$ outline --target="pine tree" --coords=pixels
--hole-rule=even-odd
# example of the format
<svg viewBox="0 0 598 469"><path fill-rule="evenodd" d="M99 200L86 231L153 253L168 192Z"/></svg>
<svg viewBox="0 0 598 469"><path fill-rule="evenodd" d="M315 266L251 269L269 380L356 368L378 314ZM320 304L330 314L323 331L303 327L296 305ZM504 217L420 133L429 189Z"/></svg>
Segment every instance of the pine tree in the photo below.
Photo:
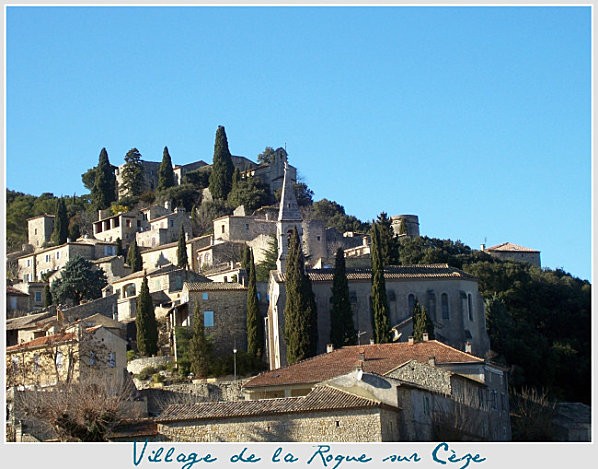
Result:
<svg viewBox="0 0 598 469"><path fill-rule="evenodd" d="M164 190L169 188L175 186L175 177L172 164L171 158L167 147L164 147L163 158L159 168L158 177L158 190Z"/></svg>
<svg viewBox="0 0 598 469"><path fill-rule="evenodd" d="M68 226L69 222L65 203L63 198L59 198L57 202L55 215L54 222L54 228L51 237L51 241L57 245L61 245L66 243L68 235Z"/></svg>
<svg viewBox="0 0 598 469"><path fill-rule="evenodd" d="M314 338L317 338L317 326L313 331L317 318L314 295L311 289L311 284L304 271L304 262L298 233L296 227L291 234L287 259L285 288L286 292L286 300L284 312L284 334L287 350L286 355L288 364L292 364L315 354L315 350L317 346L317 340L314 344Z"/></svg>
<svg viewBox="0 0 598 469"><path fill-rule="evenodd" d="M142 194L144 184L143 173L143 168L141 160L141 155L137 149L138 148L131 148L124 157L125 163L122 172L122 185L125 194L130 197L136 197Z"/></svg>
<svg viewBox="0 0 598 469"><path fill-rule="evenodd" d="M180 235L179 237L177 249L177 266L186 269L188 268L188 256L187 252L185 231L183 225L181 225Z"/></svg>
<svg viewBox="0 0 598 469"><path fill-rule="evenodd" d="M434 338L434 328L433 323L429 317L424 307L416 299L414 306L412 314L413 330L413 337L415 341L423 341L423 333L428 333L429 340Z"/></svg>
<svg viewBox="0 0 598 469"><path fill-rule="evenodd" d="M382 256L380 242L380 233L378 224L374 222L372 225L371 235L372 239L371 248L372 279L371 296L372 325L373 331L373 338L375 343L386 343L390 341L389 309L386 292L384 273L384 265L382 261Z"/></svg>
<svg viewBox="0 0 598 469"><path fill-rule="evenodd" d="M132 270L132 272L137 272L142 269L143 265L141 254L135 238L128 248L127 257L127 263Z"/></svg>
<svg viewBox="0 0 598 469"><path fill-rule="evenodd" d="M147 277L144 275L140 293L137 299L136 308L137 346L140 353L145 356L152 356L156 354L158 350L158 330L154 307L152 299L149 290Z"/></svg>
<svg viewBox="0 0 598 469"><path fill-rule="evenodd" d="M204 378L208 376L209 370L209 364L211 356L211 345L205 334L204 322L200 310L199 305L196 305L194 312L193 323L193 335L189 342L189 349L188 356L191 363L191 370L195 377L200 378Z"/></svg>
<svg viewBox="0 0 598 469"><path fill-rule="evenodd" d="M108 208L112 202L116 201L116 177L112 166L109 161L107 152L105 148L102 148L99 157L98 165L95 169L95 177L93 186L91 191L91 195L93 207L97 210L102 210Z"/></svg>
<svg viewBox="0 0 598 469"><path fill-rule="evenodd" d="M344 252L342 248L338 248L336 254L332 288L332 298L331 321L330 340L336 349L346 345L353 345L357 343L357 333L354 326L350 300L349 289L346 273L346 268Z"/></svg>
<svg viewBox="0 0 598 469"><path fill-rule="evenodd" d="M56 304L73 301L77 306L84 300L92 300L102 297L102 288L106 287L107 281L106 276L103 270L95 268L92 263L88 260L76 255L66 263L64 267L61 271L61 277L53 282L51 286L51 294Z"/></svg>
<svg viewBox="0 0 598 469"><path fill-rule="evenodd" d="M211 194L214 199L226 200L229 193L232 187L232 179L234 167L228 145L224 126L219 126L216 133L212 169L209 179L209 189Z"/></svg>
<svg viewBox="0 0 598 469"><path fill-rule="evenodd" d="M249 354L261 360L264 350L264 324L260 313L257 292L257 286L255 265L252 250L248 249L250 257L249 262L248 282L247 303L247 350Z"/></svg>

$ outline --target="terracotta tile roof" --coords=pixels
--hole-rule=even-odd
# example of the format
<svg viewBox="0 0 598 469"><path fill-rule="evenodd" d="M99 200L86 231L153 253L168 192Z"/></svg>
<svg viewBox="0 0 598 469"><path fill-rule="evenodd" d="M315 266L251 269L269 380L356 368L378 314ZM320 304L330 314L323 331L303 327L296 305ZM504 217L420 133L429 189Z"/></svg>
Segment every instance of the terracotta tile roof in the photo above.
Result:
<svg viewBox="0 0 598 469"><path fill-rule="evenodd" d="M16 352L22 350L38 348L68 342L73 340L75 336L75 332L70 332L66 333L56 334L36 338L30 341L5 348L7 352ZM84 329L87 332L93 332L103 326L99 325Z"/></svg>
<svg viewBox="0 0 598 469"><path fill-rule="evenodd" d="M487 251L508 252L520 252L539 253L540 251L533 249L525 247L509 242L504 243L500 244L484 249Z"/></svg>
<svg viewBox="0 0 598 469"><path fill-rule="evenodd" d="M448 264L430 264L428 265L389 266L384 269L385 279L393 279L450 278L473 279L474 277L461 270L448 266ZM334 269L308 269L308 273L309 277L312 282L325 281L332 281L334 272ZM364 280L371 281L372 272L370 268L348 268L346 271L348 280ZM284 274L276 271L274 279L278 282L283 282L286 280Z"/></svg>
<svg viewBox="0 0 598 469"><path fill-rule="evenodd" d="M229 282L192 282L186 284L189 291L206 291L229 290L247 290L247 287L237 283Z"/></svg>
<svg viewBox="0 0 598 469"><path fill-rule="evenodd" d="M248 381L243 387L248 389L266 386L283 386L287 385L319 383L355 370L360 362L360 352L364 351L365 359L362 365L363 371L384 376L398 367L412 360L427 362L433 356L437 364L452 363L484 363L483 359L461 351L435 340L411 344L406 342L396 343L359 345L345 347L307 359L290 366L265 372Z"/></svg>
<svg viewBox="0 0 598 469"><path fill-rule="evenodd" d="M357 409L379 407L383 405L378 401L362 397L328 386L318 386L306 396L298 397L244 401L221 402L215 403L200 403L192 405L184 404L169 405L156 421L161 422L188 420L217 419L246 417L276 414L298 413L342 409Z"/></svg>
<svg viewBox="0 0 598 469"><path fill-rule="evenodd" d="M7 295L20 296L31 296L26 293L22 292L22 291L15 288L9 285L7 285L6 290Z"/></svg>

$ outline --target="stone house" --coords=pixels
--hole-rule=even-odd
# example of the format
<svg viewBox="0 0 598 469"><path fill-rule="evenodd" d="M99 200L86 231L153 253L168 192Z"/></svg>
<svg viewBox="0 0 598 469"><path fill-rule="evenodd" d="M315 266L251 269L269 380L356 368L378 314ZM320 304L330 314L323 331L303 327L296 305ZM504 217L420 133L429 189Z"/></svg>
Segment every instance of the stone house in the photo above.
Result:
<svg viewBox="0 0 598 469"><path fill-rule="evenodd" d="M489 339L487 334L483 300L478 290L477 279L464 272L444 264L435 265L391 266L384 269L391 327L396 326L400 334L398 341L407 341L412 330L410 319L416 299L425 307L434 324L436 339L462 350L469 343L474 354L482 356L489 350ZM286 363L286 345L282 337L286 296L284 285L286 275L274 270L270 274L269 292L270 306L267 317L270 368L278 368ZM360 332L360 343L368 343L372 337L371 314L369 300L371 292L371 269L346 269L355 328ZM330 335L330 321L333 269L307 269L317 304L319 340L318 353L324 352Z"/></svg>
<svg viewBox="0 0 598 469"><path fill-rule="evenodd" d="M348 390L330 385L320 385L304 397L248 401L219 402L190 405L170 405L157 419L158 433L169 440L184 442L235 442L258 441L264 442L285 441L320 442L399 441L397 422L399 409L385 403L371 395L358 395Z"/></svg>
<svg viewBox="0 0 598 469"><path fill-rule="evenodd" d="M155 269L136 272L116 280L112 284L105 287L103 292L104 296L117 295L117 316L119 321L136 318L136 301L140 291L144 276L147 276L149 290L154 301L154 305L170 307L173 303L181 301L184 283L188 281L206 281L206 278L192 271L169 264Z"/></svg>
<svg viewBox="0 0 598 469"><path fill-rule="evenodd" d="M109 208L98 212L98 221L93 223L93 236L97 239L109 242L116 242L117 239L120 239L123 247L128 246L133 239L137 230L141 227L142 217L138 210L113 214Z"/></svg>
<svg viewBox="0 0 598 469"><path fill-rule="evenodd" d="M198 311L205 327L206 335L210 336L213 342L214 352L218 355L232 353L233 349L247 350L246 320L247 310L247 287L237 283L202 282L185 282L183 289L181 304L172 309L169 313L169 328L172 332L176 327L183 326L192 327L196 310Z"/></svg>
<svg viewBox="0 0 598 469"><path fill-rule="evenodd" d="M79 323L57 334L38 337L30 341L7 347L6 356L7 384L23 388L34 386L44 387L71 380L76 381L85 377L98 376L102 379L117 382L123 379L126 368L126 341L106 327L100 325L86 328Z"/></svg>
<svg viewBox="0 0 598 469"><path fill-rule="evenodd" d="M125 259L123 255L118 256L117 255L104 257L91 261L94 266L104 271L108 284L112 283L117 280L131 273L131 268L125 264Z"/></svg>
<svg viewBox="0 0 598 469"><path fill-rule="evenodd" d="M21 314L19 313L30 311L30 295L24 292L9 285L7 285L6 290L6 317L8 318L13 317Z"/></svg>
<svg viewBox="0 0 598 469"><path fill-rule="evenodd" d="M42 309L44 306L44 290L48 283L44 282L19 282L12 285L12 290L19 291L28 297L27 309L24 311L34 311ZM24 302L21 298L20 305L24 304Z"/></svg>
<svg viewBox="0 0 598 469"><path fill-rule="evenodd" d="M510 429L507 374L503 368L434 340L426 340L419 342L362 345L345 347L301 361L293 365L263 373L245 383L243 387L245 395L251 400L268 398L275 399L308 395L320 383L327 383L334 380L341 382L352 373L377 376L391 382L380 387L387 394L384 400L387 404L393 404L401 410L399 422L401 440L414 441L431 441L443 431L446 438L450 429L459 430L461 437L474 440L504 441L510 439ZM378 383L379 378L359 378L369 384ZM379 399L383 394L377 393Z"/></svg>
<svg viewBox="0 0 598 469"><path fill-rule="evenodd" d="M62 245L45 248L21 256L17 259L19 272L19 277L25 283L38 281L42 279L42 275L46 273L57 271L63 268L67 262L77 256L90 260L116 255L116 245L112 243L100 241L89 238L81 238L75 242L69 241Z"/></svg>
<svg viewBox="0 0 598 469"><path fill-rule="evenodd" d="M38 216L27 219L28 225L28 242L36 249L42 248L50 241L54 226L54 215L43 214Z"/></svg>
<svg viewBox="0 0 598 469"><path fill-rule="evenodd" d="M137 245L145 247L154 247L178 241L180 234L181 226L184 229L188 240L191 233L191 223L190 218L184 208L176 208L171 212L169 202L165 203L167 211L157 216L152 216L152 210L142 211L143 221L141 226L136 235Z"/></svg>
<svg viewBox="0 0 598 469"><path fill-rule="evenodd" d="M56 321L56 314L55 310L48 310L43 312L6 319L6 345L7 347L30 341L36 338L45 336L48 325Z"/></svg>
<svg viewBox="0 0 598 469"><path fill-rule="evenodd" d="M142 263L145 269L151 269L156 268L170 264L176 264L178 260L178 240L174 242L151 248L141 250ZM200 266L198 258L193 254L211 244L211 235L206 235L186 240L187 257L189 265L189 269L196 272L200 271Z"/></svg>
<svg viewBox="0 0 598 469"><path fill-rule="evenodd" d="M481 247L481 251L491 255L492 256L502 260L515 262L528 263L539 268L541 268L540 251L530 248L525 247L509 242L504 243L487 248L483 244Z"/></svg>

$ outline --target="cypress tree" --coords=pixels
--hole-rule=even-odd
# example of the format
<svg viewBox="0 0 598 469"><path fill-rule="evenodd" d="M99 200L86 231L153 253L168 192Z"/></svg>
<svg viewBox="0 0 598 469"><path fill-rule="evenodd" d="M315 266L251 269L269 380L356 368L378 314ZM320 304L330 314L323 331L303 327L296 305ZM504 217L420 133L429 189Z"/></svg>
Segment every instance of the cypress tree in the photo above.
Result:
<svg viewBox="0 0 598 469"><path fill-rule="evenodd" d="M188 257L186 245L186 239L184 227L185 226L181 225L180 235L179 237L177 249L177 266L186 269L188 268Z"/></svg>
<svg viewBox="0 0 598 469"><path fill-rule="evenodd" d="M286 297L284 316L285 320L284 329L284 336L287 348L286 356L288 364L292 364L315 354L316 344L313 339L317 337L317 327L313 330L316 316L314 295L311 291L311 284L304 271L303 258L298 232L295 227L290 238L286 269L286 281L285 285Z"/></svg>
<svg viewBox="0 0 598 469"><path fill-rule="evenodd" d="M53 300L49 284L44 287L44 307L47 307L53 304Z"/></svg>
<svg viewBox="0 0 598 469"><path fill-rule="evenodd" d="M210 344L205 334L204 322L200 310L199 305L196 305L194 312L193 323L193 334L189 342L189 359L191 363L191 370L196 378L204 378L208 376L209 370L209 365L211 350Z"/></svg>
<svg viewBox="0 0 598 469"><path fill-rule="evenodd" d="M332 287L332 298L331 321L330 340L336 349L346 345L353 345L357 343L357 333L354 326L350 300L349 289L346 273L346 268L344 252L342 248L338 248L336 253Z"/></svg>
<svg viewBox="0 0 598 469"><path fill-rule="evenodd" d="M116 199L116 177L113 168L109 161L107 152L105 148L102 148L99 157L98 165L95 169L95 177L93 186L91 192L92 204L96 210L107 209Z"/></svg>
<svg viewBox="0 0 598 469"><path fill-rule="evenodd" d="M394 231L392 228L392 222L386 212L382 212L378 215L377 222L380 235L380 245L382 257L382 261L384 265L397 265L400 263L399 256L399 246L398 237L394 235Z"/></svg>
<svg viewBox="0 0 598 469"><path fill-rule="evenodd" d="M211 194L214 199L226 200L229 193L232 187L232 179L234 167L228 145L224 126L219 126L216 133L212 168L209 179L209 189Z"/></svg>
<svg viewBox="0 0 598 469"><path fill-rule="evenodd" d="M241 266L246 272L249 277L250 266L253 258L253 256L252 252L248 245L244 244L241 256Z"/></svg>
<svg viewBox="0 0 598 469"><path fill-rule="evenodd" d="M142 194L144 182L143 175L143 168L141 160L141 155L137 148L131 148L124 157L125 163L122 173L122 183L124 191L128 197L136 197Z"/></svg>
<svg viewBox="0 0 598 469"><path fill-rule="evenodd" d="M138 246L135 238L128 248L127 259L127 263L132 270L132 272L137 272L141 270L143 265L142 260L141 253Z"/></svg>
<svg viewBox="0 0 598 469"><path fill-rule="evenodd" d="M380 233L378 224L374 222L372 225L371 236L372 237L371 248L372 277L371 298L372 324L373 334L374 343L386 343L390 341L389 309L385 287L384 268L380 243Z"/></svg>
<svg viewBox="0 0 598 469"><path fill-rule="evenodd" d="M423 341L423 333L428 333L429 340L434 338L434 328L433 323L429 317L424 307L423 307L416 298L412 314L413 330L413 337L415 341Z"/></svg>
<svg viewBox="0 0 598 469"><path fill-rule="evenodd" d="M59 198L57 202L55 215L54 222L54 228L51 236L51 240L57 245L61 245L66 243L68 235L68 219L66 207L65 203L63 198Z"/></svg>
<svg viewBox="0 0 598 469"><path fill-rule="evenodd" d="M257 286L255 264L252 250L248 249L250 257L249 262L248 282L247 303L247 350L249 354L259 359L262 358L264 347L264 338L263 321L260 313L257 292Z"/></svg>
<svg viewBox="0 0 598 469"><path fill-rule="evenodd" d="M175 178L171 158L168 149L165 145L163 153L163 158L159 168L158 177L158 190L164 190L171 187L175 186Z"/></svg>
<svg viewBox="0 0 598 469"><path fill-rule="evenodd" d="M116 241L116 255L119 256L123 255L124 251L123 252L122 240L119 238L117 238Z"/></svg>
<svg viewBox="0 0 598 469"><path fill-rule="evenodd" d="M137 299L136 308L137 347L140 353L145 356L152 356L156 354L158 350L158 328L153 304L148 285L147 277L144 275L140 293Z"/></svg>

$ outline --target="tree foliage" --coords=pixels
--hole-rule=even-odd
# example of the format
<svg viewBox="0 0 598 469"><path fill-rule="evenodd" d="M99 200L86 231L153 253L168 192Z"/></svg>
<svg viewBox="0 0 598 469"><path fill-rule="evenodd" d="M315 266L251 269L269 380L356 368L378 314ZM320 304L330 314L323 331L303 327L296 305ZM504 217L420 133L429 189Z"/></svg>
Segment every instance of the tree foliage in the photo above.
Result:
<svg viewBox="0 0 598 469"><path fill-rule="evenodd" d="M182 224L181 227L178 243L177 250L177 266L187 269L188 267L188 257L186 243L186 237L184 227Z"/></svg>
<svg viewBox="0 0 598 469"><path fill-rule="evenodd" d="M213 162L212 168L209 180L209 188L213 199L226 200L232 186L232 177L234 168L230 151L228 145L227 137L223 126L218 126L215 139Z"/></svg>
<svg viewBox="0 0 598 469"><path fill-rule="evenodd" d="M318 314L315 310L315 302L311 286L304 269L304 260L298 233L296 227L291 234L286 267L286 281L285 285L286 299L284 313L284 336L286 344L286 358L289 365L314 355L317 345L317 340L314 344L318 327L314 327L314 318Z"/></svg>
<svg viewBox="0 0 598 469"><path fill-rule="evenodd" d="M336 202L323 199L322 200L314 202L311 208L310 215L311 219L320 220L324 223L327 228L334 228L342 233L348 231L365 232L370 228L367 224L362 222L355 217L345 213L344 207Z"/></svg>
<svg viewBox="0 0 598 469"><path fill-rule="evenodd" d="M332 289L332 297L330 341L336 349L348 345L355 345L357 342L357 332L354 325L349 292L348 280L346 274L346 268L343 248L338 248L336 253Z"/></svg>
<svg viewBox="0 0 598 469"><path fill-rule="evenodd" d="M270 164L274 161L275 151L272 147L268 146L266 147L265 147L264 151L257 155L257 162L260 164Z"/></svg>
<svg viewBox="0 0 598 469"><path fill-rule="evenodd" d="M69 224L66 206L63 198L59 198L57 203L55 215L54 220L54 229L51 236L51 241L57 245L61 245L67 242L68 234L68 224Z"/></svg>
<svg viewBox="0 0 598 469"><path fill-rule="evenodd" d="M125 163L122 172L122 187L124 195L131 197L139 197L143 192L144 185L143 168L141 160L141 154L137 148L131 148L124 157Z"/></svg>
<svg viewBox="0 0 598 469"><path fill-rule="evenodd" d="M391 220L388 216L386 212L382 212L378 215L377 222L380 234L380 246L382 257L382 261L384 265L400 265L399 246L399 238L394 233Z"/></svg>
<svg viewBox="0 0 598 469"><path fill-rule="evenodd" d="M257 291L256 270L252 250L249 248L248 275L247 310L247 352L256 358L261 359L264 351L264 326L262 317L260 312Z"/></svg>
<svg viewBox="0 0 598 469"><path fill-rule="evenodd" d="M434 326L432 321L426 311L424 307L416 299L413 310L412 314L413 326L413 337L415 341L423 341L424 333L427 333L430 340L434 338Z"/></svg>
<svg viewBox="0 0 598 469"><path fill-rule="evenodd" d="M192 224L194 236L199 236L214 232L213 231L213 220L219 217L232 214L232 211L230 207L226 202L219 200L205 201L198 207L192 210Z"/></svg>
<svg viewBox="0 0 598 469"><path fill-rule="evenodd" d="M135 237L129 246L127 253L127 257L126 261L129 266L132 270L132 272L136 272L140 271L143 267L143 265L141 253L136 241Z"/></svg>
<svg viewBox="0 0 598 469"><path fill-rule="evenodd" d="M165 145L163 152L163 157L159 168L158 175L158 185L157 187L158 191L167 189L175 185L175 177L172 164L171 158L167 147Z"/></svg>
<svg viewBox="0 0 598 469"><path fill-rule="evenodd" d="M212 346L205 333L204 322L198 304L195 308L193 320L193 335L189 342L189 352L188 356L191 364L191 370L196 378L204 378L208 376L210 366L210 362L212 358Z"/></svg>
<svg viewBox="0 0 598 469"><path fill-rule="evenodd" d="M106 275L102 269L96 269L91 262L79 256L76 256L67 262L61 272L61 277L53 282L51 286L51 293L55 303L60 304L70 302L78 306L82 301L96 299L102 297L102 288L107 285Z"/></svg>
<svg viewBox="0 0 598 469"><path fill-rule="evenodd" d="M158 350L158 330L157 321L155 315L155 310L149 290L147 277L144 275L143 280L136 304L136 318L135 318L137 333L137 348L140 353L145 356L154 356Z"/></svg>
<svg viewBox="0 0 598 469"><path fill-rule="evenodd" d="M384 267L380 243L380 231L377 223L373 223L371 233L372 242L371 247L372 280L371 295L372 328L373 332L373 338L375 343L385 343L390 342L389 308L386 293L384 273Z"/></svg>
<svg viewBox="0 0 598 469"><path fill-rule="evenodd" d="M98 165L95 169L91 191L92 202L95 210L102 210L108 208L112 202L116 201L116 177L114 173L114 170L108 159L108 154L105 148L102 148L99 157Z"/></svg>
<svg viewBox="0 0 598 469"><path fill-rule="evenodd" d="M247 177L236 180L234 178L232 188L228 196L228 202L231 207L236 207L243 205L248 212L252 212L258 208L270 204L271 200L267 186L262 183L259 179L252 177Z"/></svg>

